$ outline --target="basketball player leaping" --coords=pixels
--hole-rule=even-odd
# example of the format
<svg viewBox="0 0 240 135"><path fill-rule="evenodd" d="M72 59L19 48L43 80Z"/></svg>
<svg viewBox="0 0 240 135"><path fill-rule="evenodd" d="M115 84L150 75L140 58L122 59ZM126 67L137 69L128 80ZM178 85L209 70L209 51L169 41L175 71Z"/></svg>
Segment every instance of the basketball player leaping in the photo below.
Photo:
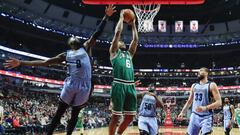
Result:
<svg viewBox="0 0 240 135"><path fill-rule="evenodd" d="M157 107L162 107L163 109L163 103L161 99L157 97L156 93L155 86L150 85L149 90L149 92L140 95L143 96L139 111L139 117L138 124L140 135L157 135L158 133L158 125L156 116L157 114L157 110L156 112Z"/></svg>
<svg viewBox="0 0 240 135"><path fill-rule="evenodd" d="M71 118L68 124L67 135L71 135L74 129L77 122L77 118L80 111L88 100L91 93L91 64L89 56L91 56L91 50L92 46L96 43L96 39L100 36L105 26L108 17L110 17L115 11L113 6L108 6L105 11L106 14L94 33L89 40L82 44L81 44L80 40L76 37L70 37L67 42L67 43L71 49L54 57L44 61L39 60L35 61L23 61L13 58L7 60L4 64L6 68L13 68L19 66L46 66L54 64L60 64L65 60L68 66L68 71L70 76L66 78L64 84L63 89L61 92L59 103L56 113L52 120L49 128L48 135L52 135L56 127L60 122L61 117L69 106L72 106Z"/></svg>
<svg viewBox="0 0 240 135"><path fill-rule="evenodd" d="M126 50L126 46L120 39L123 28L123 12L121 12L120 17L115 30L115 34L113 39L112 44L109 50L111 63L113 67L113 72L114 80L112 84L111 96L112 104L113 104L111 121L109 125L109 135L115 135L118 120L123 113L124 117L121 123L117 131L117 134L122 134L128 126L132 121L137 109L137 99L135 87L134 76L134 72L132 60L137 48L138 38L138 33L136 28L135 21L130 22L132 29L133 39L128 50Z"/></svg>
<svg viewBox="0 0 240 135"><path fill-rule="evenodd" d="M213 122L213 114L212 110L221 106L222 102L220 94L217 85L213 82L209 82L208 79L209 70L206 68L201 68L198 75L199 83L196 83L192 85L190 93L189 98L178 117L180 119L182 119L184 115L192 104L192 113L190 119L189 126L188 124L187 134L190 135L198 135L201 129L201 135L206 135L211 134L212 130ZM211 98L212 96L215 101L216 102L211 103Z"/></svg>
<svg viewBox="0 0 240 135"><path fill-rule="evenodd" d="M226 97L224 100L223 112L224 116L224 129L225 135L230 135L230 132L232 128L232 124L234 121L234 106L230 104L230 102L229 98Z"/></svg>

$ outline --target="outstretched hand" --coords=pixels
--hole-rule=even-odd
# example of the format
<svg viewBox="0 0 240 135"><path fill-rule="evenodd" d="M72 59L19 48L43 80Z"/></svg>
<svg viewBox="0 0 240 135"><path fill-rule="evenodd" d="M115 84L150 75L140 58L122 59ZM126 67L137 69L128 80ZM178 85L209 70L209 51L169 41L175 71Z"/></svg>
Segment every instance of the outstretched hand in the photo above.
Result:
<svg viewBox="0 0 240 135"><path fill-rule="evenodd" d="M20 64L20 60L19 60L15 58L11 58L10 56L10 59L5 61L5 63L3 63L4 67L7 68L11 69L12 68L18 67Z"/></svg>
<svg viewBox="0 0 240 135"><path fill-rule="evenodd" d="M124 20L124 10L125 9L121 10L120 15L120 19Z"/></svg>
<svg viewBox="0 0 240 135"><path fill-rule="evenodd" d="M106 5L105 11L106 15L110 17L111 16L117 11L115 9L116 7L112 5L108 5L107 7Z"/></svg>

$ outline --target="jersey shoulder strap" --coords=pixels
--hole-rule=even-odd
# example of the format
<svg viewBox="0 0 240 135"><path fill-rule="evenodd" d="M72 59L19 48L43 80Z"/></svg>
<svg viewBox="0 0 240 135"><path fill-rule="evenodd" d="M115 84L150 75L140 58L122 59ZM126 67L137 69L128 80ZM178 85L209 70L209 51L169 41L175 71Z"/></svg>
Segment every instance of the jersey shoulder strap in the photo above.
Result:
<svg viewBox="0 0 240 135"><path fill-rule="evenodd" d="M214 82L208 81L209 84L208 87L209 98L213 97L213 96L210 86L212 85L210 84Z"/></svg>
<svg viewBox="0 0 240 135"><path fill-rule="evenodd" d="M119 49L115 52L117 53L113 56L115 57L110 58L111 61L118 57L121 52L121 50Z"/></svg>
<svg viewBox="0 0 240 135"><path fill-rule="evenodd" d="M128 50L127 52L131 59L132 59L132 55L131 54Z"/></svg>
<svg viewBox="0 0 240 135"><path fill-rule="evenodd" d="M193 93L194 91L195 86L199 83L194 83L192 89L193 87Z"/></svg>
<svg viewBox="0 0 240 135"><path fill-rule="evenodd" d="M142 98L144 98L147 94L148 93L143 93Z"/></svg>
<svg viewBox="0 0 240 135"><path fill-rule="evenodd" d="M193 85L193 89L197 84L199 83L194 83Z"/></svg>
<svg viewBox="0 0 240 135"><path fill-rule="evenodd" d="M66 53L66 57L70 54L68 53L72 50L67 50Z"/></svg>

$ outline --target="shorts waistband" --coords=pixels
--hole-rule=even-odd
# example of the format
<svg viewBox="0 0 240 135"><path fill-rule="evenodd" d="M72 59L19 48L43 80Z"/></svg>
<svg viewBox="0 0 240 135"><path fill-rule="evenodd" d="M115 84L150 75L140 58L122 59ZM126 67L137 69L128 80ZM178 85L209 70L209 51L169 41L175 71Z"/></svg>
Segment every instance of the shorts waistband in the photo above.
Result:
<svg viewBox="0 0 240 135"><path fill-rule="evenodd" d="M195 114L199 116L200 117L213 116L213 114L203 115L197 114L196 112L192 112Z"/></svg>
<svg viewBox="0 0 240 135"><path fill-rule="evenodd" d="M138 116L149 118L156 118L156 116L146 116L140 115Z"/></svg>
<svg viewBox="0 0 240 135"><path fill-rule="evenodd" d="M91 78L85 78L77 77L69 76L65 79L77 80L86 81L91 81L93 79Z"/></svg>
<svg viewBox="0 0 240 135"><path fill-rule="evenodd" d="M135 84L134 80L126 80L115 78L114 78L113 82L116 83L118 83L128 85L135 85Z"/></svg>

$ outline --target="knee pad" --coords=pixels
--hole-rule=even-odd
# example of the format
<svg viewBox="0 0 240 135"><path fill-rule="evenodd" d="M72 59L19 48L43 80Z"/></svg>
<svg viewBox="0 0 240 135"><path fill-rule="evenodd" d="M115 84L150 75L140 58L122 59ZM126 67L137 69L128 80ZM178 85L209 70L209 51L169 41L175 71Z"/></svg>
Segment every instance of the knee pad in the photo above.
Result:
<svg viewBox="0 0 240 135"><path fill-rule="evenodd" d="M149 135L149 133L147 131L139 129L140 135Z"/></svg>

